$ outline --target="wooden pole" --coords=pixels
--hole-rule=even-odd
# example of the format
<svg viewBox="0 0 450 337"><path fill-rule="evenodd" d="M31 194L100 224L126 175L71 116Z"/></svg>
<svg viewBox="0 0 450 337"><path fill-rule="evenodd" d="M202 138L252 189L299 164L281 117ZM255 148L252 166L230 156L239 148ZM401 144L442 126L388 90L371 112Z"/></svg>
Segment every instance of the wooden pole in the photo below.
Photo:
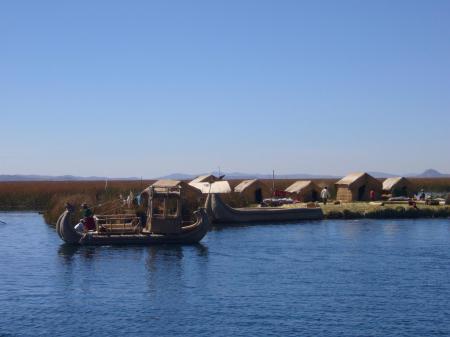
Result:
<svg viewBox="0 0 450 337"><path fill-rule="evenodd" d="M272 198L274 198L275 194L275 174L273 169L272 184Z"/></svg>

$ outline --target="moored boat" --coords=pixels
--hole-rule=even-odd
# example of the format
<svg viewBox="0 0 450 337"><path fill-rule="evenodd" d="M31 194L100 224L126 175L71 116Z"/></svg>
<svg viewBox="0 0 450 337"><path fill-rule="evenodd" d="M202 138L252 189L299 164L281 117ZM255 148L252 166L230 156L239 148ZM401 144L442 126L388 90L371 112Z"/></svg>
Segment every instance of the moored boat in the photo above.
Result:
<svg viewBox="0 0 450 337"><path fill-rule="evenodd" d="M71 220L74 211L69 208L59 217L56 226L56 230L60 237L67 243L77 245L144 245L167 244L195 244L202 240L209 228L209 220L205 209L201 208L194 212L195 220L190 222L182 220L182 202L180 190L175 188L159 189L151 188L146 190L150 193L145 224L139 227L139 222L143 219L130 214L118 215L96 215L96 230L78 233Z"/></svg>
<svg viewBox="0 0 450 337"><path fill-rule="evenodd" d="M205 205L208 214L213 222L218 223L234 223L257 222L281 222L307 220L319 220L323 218L323 213L321 207L311 208L294 208L272 207L235 208L230 207L229 205L225 204L218 194L210 194L207 198Z"/></svg>

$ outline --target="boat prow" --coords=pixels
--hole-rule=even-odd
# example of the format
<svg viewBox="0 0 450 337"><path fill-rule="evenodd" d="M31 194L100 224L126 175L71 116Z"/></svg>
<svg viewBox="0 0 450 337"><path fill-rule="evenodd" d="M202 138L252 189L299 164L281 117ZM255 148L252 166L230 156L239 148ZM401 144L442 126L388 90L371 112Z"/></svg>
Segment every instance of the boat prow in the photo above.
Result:
<svg viewBox="0 0 450 337"><path fill-rule="evenodd" d="M319 220L323 218L323 213L321 207L313 208L292 208L272 207L250 208L233 208L223 202L218 194L209 194L206 201L205 206L207 212L210 217L212 222L221 223L234 223L257 222L280 222L306 220Z"/></svg>

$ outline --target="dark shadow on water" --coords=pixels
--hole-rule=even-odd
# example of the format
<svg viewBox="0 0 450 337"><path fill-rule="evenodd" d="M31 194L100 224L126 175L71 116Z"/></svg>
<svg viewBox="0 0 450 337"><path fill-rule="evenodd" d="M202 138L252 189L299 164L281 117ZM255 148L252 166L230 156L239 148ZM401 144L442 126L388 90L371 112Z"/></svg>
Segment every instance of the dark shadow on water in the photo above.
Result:
<svg viewBox="0 0 450 337"><path fill-rule="evenodd" d="M309 225L314 225L323 224L325 220L301 220L299 221L294 221L272 222L257 222L235 223L219 223L211 225L211 231L220 231L232 228L235 229L239 228L243 228L267 226L289 226L296 225L294 226Z"/></svg>
<svg viewBox="0 0 450 337"><path fill-rule="evenodd" d="M72 245L64 243L65 244L61 244L58 250L58 255L62 257L66 262L72 262L73 258L75 255L79 255L84 258L87 259L91 259L95 256L96 250L99 247L80 246L76 245Z"/></svg>
<svg viewBox="0 0 450 337"><path fill-rule="evenodd" d="M58 247L58 255L63 258L67 262L72 262L75 255L80 256L85 259L93 259L99 250L105 249L117 251L124 250L147 250L148 254L147 262L153 259L171 259L175 258L181 260L184 256L183 249L194 248L198 256L205 257L208 255L208 249L204 244L199 243L192 245L179 245L169 244L165 245L143 246L82 246L63 243Z"/></svg>

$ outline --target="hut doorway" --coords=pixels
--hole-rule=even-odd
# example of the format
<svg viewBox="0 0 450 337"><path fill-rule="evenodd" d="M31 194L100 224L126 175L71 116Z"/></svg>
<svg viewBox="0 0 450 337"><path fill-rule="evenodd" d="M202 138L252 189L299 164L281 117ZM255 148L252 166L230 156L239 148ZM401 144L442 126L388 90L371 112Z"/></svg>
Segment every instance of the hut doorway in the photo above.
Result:
<svg viewBox="0 0 450 337"><path fill-rule="evenodd" d="M318 201L318 194L316 190L313 190L311 193L311 201Z"/></svg>
<svg viewBox="0 0 450 337"><path fill-rule="evenodd" d="M403 187L402 188L400 194L400 196L404 196L404 197L408 196L408 194L407 187L405 186Z"/></svg>
<svg viewBox="0 0 450 337"><path fill-rule="evenodd" d="M262 190L261 188L257 188L254 193L255 198L255 202L258 203L262 203L263 199L262 194Z"/></svg>
<svg viewBox="0 0 450 337"><path fill-rule="evenodd" d="M363 186L359 187L358 192L358 196L357 200L360 201L364 200L364 198L366 190L366 185L361 185Z"/></svg>

